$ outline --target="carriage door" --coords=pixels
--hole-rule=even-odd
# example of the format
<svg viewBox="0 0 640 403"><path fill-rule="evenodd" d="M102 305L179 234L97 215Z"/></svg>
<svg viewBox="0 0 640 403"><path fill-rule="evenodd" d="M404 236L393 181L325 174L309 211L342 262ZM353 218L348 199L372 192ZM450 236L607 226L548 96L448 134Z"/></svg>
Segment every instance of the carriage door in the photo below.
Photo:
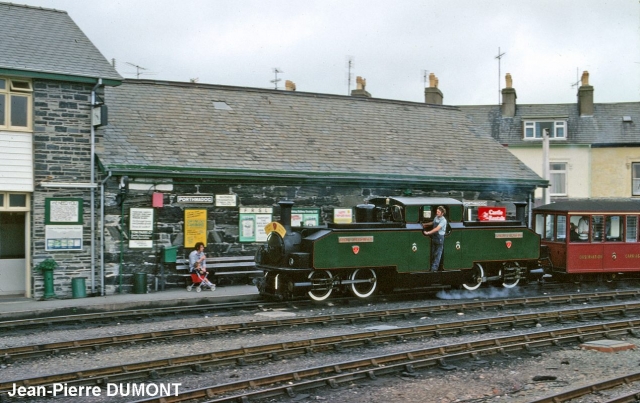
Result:
<svg viewBox="0 0 640 403"><path fill-rule="evenodd" d="M637 216L631 216L616 215L614 216L605 216L603 255L603 268L605 272L609 271L620 271L637 270L638 260L635 256L637 252L636 232L637 224Z"/></svg>
<svg viewBox="0 0 640 403"><path fill-rule="evenodd" d="M0 212L0 295L10 295L25 294L25 288L26 264L25 255L25 224L26 212Z"/></svg>

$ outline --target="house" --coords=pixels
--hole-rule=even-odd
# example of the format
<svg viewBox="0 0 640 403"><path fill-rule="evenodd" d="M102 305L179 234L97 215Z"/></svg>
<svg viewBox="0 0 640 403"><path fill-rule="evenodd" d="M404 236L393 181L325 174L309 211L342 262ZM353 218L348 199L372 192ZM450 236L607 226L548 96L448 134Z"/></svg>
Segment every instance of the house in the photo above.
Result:
<svg viewBox="0 0 640 403"><path fill-rule="evenodd" d="M594 103L594 87L590 85L588 72L584 72L577 96L577 102L572 104L516 104L517 97L511 76L507 74L505 87L502 91L502 105L461 106L460 108L466 115L474 132L494 138L539 175L544 176L543 130L548 130L549 136L548 162L551 201L575 198L624 198L640 196L640 106L639 102L616 103ZM538 204L544 203L542 188L535 191Z"/></svg>
<svg viewBox="0 0 640 403"><path fill-rule="evenodd" d="M42 294L42 274L31 269L45 258L54 258L62 269L56 273L54 285L58 288L71 282L69 277L82 276L92 280L92 267L95 263L94 225L96 176L93 167L93 149L98 141L92 123L92 109L100 103L100 94L105 86L118 85L122 79L73 21L66 12L0 2L0 89L0 147L3 156L0 160L0 295L26 295Z"/></svg>

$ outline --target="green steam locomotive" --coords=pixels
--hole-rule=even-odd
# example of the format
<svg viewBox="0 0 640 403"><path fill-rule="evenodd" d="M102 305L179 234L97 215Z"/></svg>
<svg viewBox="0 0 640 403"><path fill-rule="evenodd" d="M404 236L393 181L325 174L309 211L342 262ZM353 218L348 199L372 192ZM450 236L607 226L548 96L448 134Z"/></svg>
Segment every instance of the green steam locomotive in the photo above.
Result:
<svg viewBox="0 0 640 403"><path fill-rule="evenodd" d="M455 287L474 291L484 284L493 284L510 289L537 272L542 272L540 256L540 236L528 228L525 221L526 203L515 203L515 219L507 219L505 210L494 208L472 220L469 212L461 201L450 198L420 197L377 197L355 207L355 223L331 223L324 226L304 227L291 227L292 201L280 201L281 221L267 224L267 241L256 254L256 266L266 274L257 284L261 295L286 300L306 295L314 300L321 301L330 297L332 293L349 291L359 298L366 298L377 292L389 292L396 288L430 286ZM427 234L439 206L445 207L447 222L443 254L438 271L431 271L431 239Z"/></svg>

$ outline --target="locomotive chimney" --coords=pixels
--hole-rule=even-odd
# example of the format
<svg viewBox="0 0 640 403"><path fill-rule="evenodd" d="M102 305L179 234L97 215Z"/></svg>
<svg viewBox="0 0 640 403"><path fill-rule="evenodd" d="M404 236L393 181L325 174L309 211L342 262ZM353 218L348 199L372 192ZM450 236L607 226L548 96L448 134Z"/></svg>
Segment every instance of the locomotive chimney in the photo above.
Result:
<svg viewBox="0 0 640 403"><path fill-rule="evenodd" d="M287 233L291 233L291 217L292 207L295 202L287 200L282 200L278 202L281 208L280 217L280 221L281 223L287 231Z"/></svg>
<svg viewBox="0 0 640 403"><path fill-rule="evenodd" d="M434 73L429 73L429 87L425 89L425 103L430 104L434 104L443 105L443 96L442 92L438 88L439 79L436 77Z"/></svg>
<svg viewBox="0 0 640 403"><path fill-rule="evenodd" d="M522 225L526 225L525 218L525 217L527 202L514 202L514 204L516 208L516 220L519 221Z"/></svg>

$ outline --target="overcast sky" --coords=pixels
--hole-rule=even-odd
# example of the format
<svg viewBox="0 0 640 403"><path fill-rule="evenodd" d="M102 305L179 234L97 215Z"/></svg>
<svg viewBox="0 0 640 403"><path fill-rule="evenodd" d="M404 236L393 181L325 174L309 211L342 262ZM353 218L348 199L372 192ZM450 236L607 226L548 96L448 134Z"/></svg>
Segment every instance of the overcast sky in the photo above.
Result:
<svg viewBox="0 0 640 403"><path fill-rule="evenodd" d="M589 71L596 103L640 102L640 2L636 0L285 0L109 0L100 1L70 0L11 0L11 2L65 10L109 61L115 58L117 71L125 78L135 78L137 69L127 63L142 67L140 78L177 81L196 79L203 83L265 88L274 88L274 68L280 68L278 88L283 89L285 80L292 80L300 91L346 95L348 91L348 59L353 59L351 90L355 87L355 76L366 78L368 91L377 98L424 102L424 71L436 74L447 105L497 104L506 72L512 75L518 103L576 103L577 86L572 86L585 69ZM496 56L503 52L500 65Z"/></svg>

